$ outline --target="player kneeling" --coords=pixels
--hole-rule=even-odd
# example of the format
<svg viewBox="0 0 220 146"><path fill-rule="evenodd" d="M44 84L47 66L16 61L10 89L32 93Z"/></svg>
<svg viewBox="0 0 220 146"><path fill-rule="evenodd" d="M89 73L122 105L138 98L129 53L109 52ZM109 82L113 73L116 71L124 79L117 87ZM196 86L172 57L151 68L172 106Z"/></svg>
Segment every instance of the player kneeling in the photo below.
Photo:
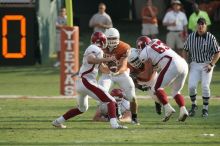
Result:
<svg viewBox="0 0 220 146"><path fill-rule="evenodd" d="M116 113L117 117L120 122L131 122L130 101L129 103L129 101L124 98L126 98L125 95L124 91L121 89L116 88L112 90L110 94L111 95L115 98L116 102ZM99 103L97 107L96 112L93 118L93 121L97 121L104 122L109 121L108 111L107 104L105 103Z"/></svg>

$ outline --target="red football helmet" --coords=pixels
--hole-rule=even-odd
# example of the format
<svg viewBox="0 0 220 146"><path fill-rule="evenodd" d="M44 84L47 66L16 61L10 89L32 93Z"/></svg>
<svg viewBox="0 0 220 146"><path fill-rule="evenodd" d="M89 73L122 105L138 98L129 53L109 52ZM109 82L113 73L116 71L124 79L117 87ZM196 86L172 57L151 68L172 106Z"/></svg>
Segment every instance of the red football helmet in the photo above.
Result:
<svg viewBox="0 0 220 146"><path fill-rule="evenodd" d="M138 38L136 42L136 45L137 49L141 50L145 48L147 44L148 45L151 41L152 40L148 37L146 36L142 36Z"/></svg>
<svg viewBox="0 0 220 146"><path fill-rule="evenodd" d="M107 47L107 39L104 33L100 32L94 32L91 36L91 43L94 44L103 49Z"/></svg>
<svg viewBox="0 0 220 146"><path fill-rule="evenodd" d="M118 88L115 88L114 90L113 88L110 94L112 96L117 100L119 100L123 98L125 98L125 94L123 90Z"/></svg>

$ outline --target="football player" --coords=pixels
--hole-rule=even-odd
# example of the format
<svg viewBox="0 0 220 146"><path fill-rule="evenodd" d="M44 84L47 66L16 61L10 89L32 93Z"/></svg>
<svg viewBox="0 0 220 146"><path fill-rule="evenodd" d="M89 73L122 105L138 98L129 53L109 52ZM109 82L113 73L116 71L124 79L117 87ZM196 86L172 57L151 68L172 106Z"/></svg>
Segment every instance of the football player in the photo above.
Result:
<svg viewBox="0 0 220 146"><path fill-rule="evenodd" d="M108 109L108 113L110 120L110 124L113 129L119 129L128 128L125 126L119 125L117 121L116 114L116 100L105 90L100 86L97 83L97 82L96 78L98 74L99 66L107 62L116 60L115 59L115 58L111 56L112 57L107 57L103 58L103 52L102 48L105 48L107 44L107 39L104 33L100 32L94 32L91 37L91 45L85 50L81 67L80 66L79 76L77 80L76 81L76 89L78 93L77 100L79 105L75 108L71 109L61 116L52 122L52 125L58 128L66 128L66 126L62 124L67 120L85 112L88 110L88 98L89 96L93 98L94 99L107 104Z"/></svg>
<svg viewBox="0 0 220 146"><path fill-rule="evenodd" d="M146 62L144 63L141 62L139 58L139 54L142 49L146 47L146 45L152 40L148 37L146 36L142 36L137 39L136 44L137 49L132 47L131 52L128 58L128 64L130 71L130 75L132 78L135 84L135 87L143 91L147 91L149 90L151 96L152 96L155 101L155 105L156 113L160 115L161 113L161 105L160 103L153 93L151 91L153 90L150 90L152 86L155 82L158 74L157 73L154 67L150 64Z"/></svg>
<svg viewBox="0 0 220 146"><path fill-rule="evenodd" d="M123 90L119 88L116 88L112 90L110 94L111 95L115 98L117 103L116 114L118 118L119 121L124 122L131 122L131 116L130 107L130 103L129 101L125 99L125 94ZM95 114L93 118L94 121L109 121L108 112L107 104L105 103L99 103L97 107L96 113Z"/></svg>
<svg viewBox="0 0 220 146"><path fill-rule="evenodd" d="M122 89L123 89L126 95L126 100L127 98L130 102L130 110L132 114L132 119L131 123L138 125L139 125L138 119L137 116L137 109L138 107L136 98L135 87L134 83L132 79L129 75L129 73L127 63L128 56L130 52L130 45L122 41L120 41L120 36L119 31L115 28L108 28L105 33L107 38L108 44L105 50L104 51L104 56L106 57L115 56L116 60L113 62L106 63L106 66L102 66L100 69L102 73L101 77L99 79L99 84L104 87L108 92L109 90L113 84L113 83L117 83L120 87Z"/></svg>
<svg viewBox="0 0 220 146"><path fill-rule="evenodd" d="M145 48L141 51L139 56L140 60L144 63L147 62L147 63L152 65L153 66L157 66L157 70L159 71L158 76L154 85L153 86L152 90L159 100L163 105L165 112L165 116L162 121L167 122L174 112L175 114L175 109L169 104L167 95L164 89L167 85L172 85L172 97L173 97L180 108L180 113L178 119L178 121L185 121L185 120L188 116L188 111L186 110L184 98L180 93L184 85L188 72L188 66L185 60L176 53L170 48L163 43L163 42L158 39L153 39L153 40L149 42Z"/></svg>

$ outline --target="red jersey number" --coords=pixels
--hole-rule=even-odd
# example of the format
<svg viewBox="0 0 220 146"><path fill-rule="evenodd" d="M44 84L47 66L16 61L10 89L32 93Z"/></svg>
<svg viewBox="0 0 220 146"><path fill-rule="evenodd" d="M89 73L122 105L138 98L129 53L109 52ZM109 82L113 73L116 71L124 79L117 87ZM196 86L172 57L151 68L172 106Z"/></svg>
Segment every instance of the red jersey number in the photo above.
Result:
<svg viewBox="0 0 220 146"><path fill-rule="evenodd" d="M160 54L161 54L167 50L169 50L169 47L165 45L165 44L158 40L154 42L151 46L151 48Z"/></svg>

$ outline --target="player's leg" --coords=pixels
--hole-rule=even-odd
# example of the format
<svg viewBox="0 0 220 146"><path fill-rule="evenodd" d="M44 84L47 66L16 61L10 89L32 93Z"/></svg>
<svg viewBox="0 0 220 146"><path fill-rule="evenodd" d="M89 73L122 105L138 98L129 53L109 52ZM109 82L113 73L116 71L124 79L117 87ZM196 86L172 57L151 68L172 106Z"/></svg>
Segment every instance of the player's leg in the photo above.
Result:
<svg viewBox="0 0 220 146"><path fill-rule="evenodd" d="M77 99L78 107L74 108L73 108L69 110L63 115L58 118L52 122L52 125L58 128L66 128L66 126L62 124L65 122L65 121L71 118L83 113L83 112L87 111L88 107L88 97L86 91L87 90L83 85L81 81L82 80L77 80L76 83L76 89L78 93Z"/></svg>
<svg viewBox="0 0 220 146"><path fill-rule="evenodd" d="M188 66L185 61L180 64L183 65L178 67L182 67L177 70L181 70L182 68L182 71L176 79L174 80L172 90L172 95L174 98L177 104L179 105L180 109L180 113L178 119L178 121L180 121L184 122L185 120L188 116L188 112L185 106L185 102L184 98L181 94L181 91L184 85L188 72Z"/></svg>
<svg viewBox="0 0 220 146"><path fill-rule="evenodd" d="M212 77L213 72L213 68L208 74L207 72L203 70L202 73L202 79L201 83L202 87L202 92L203 104L202 115L203 117L207 117L208 115L208 108L210 96L211 95L210 90L210 85Z"/></svg>
<svg viewBox="0 0 220 146"><path fill-rule="evenodd" d="M103 87L104 87L104 88L108 93L112 85L111 75L110 74L106 74L102 73L98 81L98 84Z"/></svg>
<svg viewBox="0 0 220 146"><path fill-rule="evenodd" d="M164 92L164 87L165 87L170 84L175 79L177 72L175 65L170 58L166 58L162 60L164 64L164 66L162 70L161 70L159 74L155 85L154 86L155 95L156 95L158 99L162 104L164 107L165 113L165 117L161 120L165 122L169 120L169 119L175 111L169 103L168 101L168 97L165 91Z"/></svg>
<svg viewBox="0 0 220 146"><path fill-rule="evenodd" d="M64 126L63 123L71 118L72 118L78 115L83 113L84 112L88 109L88 97L83 95L78 95L77 99L78 101L78 107L73 108L69 110L63 115L58 118L52 122L52 125L58 128L66 128L65 124Z"/></svg>
<svg viewBox="0 0 220 146"><path fill-rule="evenodd" d="M105 88L99 85L94 82L89 82L87 79L83 78L82 77L82 81L84 85L88 90L87 89L87 94L94 99L95 99L104 103L107 103L108 109L108 115L110 119L110 123L112 128L116 129L120 129L127 128L126 126L119 125L117 121L116 114L116 102L114 98L104 89Z"/></svg>
<svg viewBox="0 0 220 146"><path fill-rule="evenodd" d="M138 109L138 105L136 97L135 88L135 87L134 83L132 79L127 72L124 73L119 75L112 78L114 82L118 83L118 84L124 91L126 95L127 100L131 101L130 102L130 109L132 116L132 123L135 124L139 125L137 113Z"/></svg>
<svg viewBox="0 0 220 146"><path fill-rule="evenodd" d="M196 100L197 90L198 82L200 81L201 77L201 71L203 70L202 66L199 63L193 62L191 63L190 64L190 68L188 82L188 86L189 94L192 104L191 109L189 111L189 116L194 116L197 109L197 107L198 109Z"/></svg>

